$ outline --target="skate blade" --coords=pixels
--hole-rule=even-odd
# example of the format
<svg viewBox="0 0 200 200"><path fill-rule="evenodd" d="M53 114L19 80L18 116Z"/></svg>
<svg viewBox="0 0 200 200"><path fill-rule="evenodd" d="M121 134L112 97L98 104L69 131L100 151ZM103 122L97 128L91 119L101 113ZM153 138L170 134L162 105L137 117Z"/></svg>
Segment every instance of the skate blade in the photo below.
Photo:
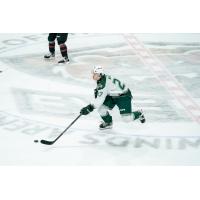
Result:
<svg viewBox="0 0 200 200"><path fill-rule="evenodd" d="M45 58L43 59L47 62L50 62L55 61L55 57L53 58Z"/></svg>
<svg viewBox="0 0 200 200"><path fill-rule="evenodd" d="M98 129L102 130L112 129L112 126L109 126L105 128L100 128Z"/></svg>
<svg viewBox="0 0 200 200"><path fill-rule="evenodd" d="M144 118L142 119L140 119L141 124L142 123L145 123L146 121L146 119Z"/></svg>
<svg viewBox="0 0 200 200"><path fill-rule="evenodd" d="M69 64L69 61L65 62L60 62L59 64L59 62L56 64L61 65L65 65Z"/></svg>

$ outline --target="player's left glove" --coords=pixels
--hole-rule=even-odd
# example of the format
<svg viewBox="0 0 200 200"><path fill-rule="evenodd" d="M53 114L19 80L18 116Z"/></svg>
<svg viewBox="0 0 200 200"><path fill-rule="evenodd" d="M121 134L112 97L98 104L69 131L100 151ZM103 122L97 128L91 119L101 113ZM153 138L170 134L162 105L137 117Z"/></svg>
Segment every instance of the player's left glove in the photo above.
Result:
<svg viewBox="0 0 200 200"><path fill-rule="evenodd" d="M84 107L81 109L80 114L85 115L86 115L93 111L94 110L94 106L90 104L88 106Z"/></svg>

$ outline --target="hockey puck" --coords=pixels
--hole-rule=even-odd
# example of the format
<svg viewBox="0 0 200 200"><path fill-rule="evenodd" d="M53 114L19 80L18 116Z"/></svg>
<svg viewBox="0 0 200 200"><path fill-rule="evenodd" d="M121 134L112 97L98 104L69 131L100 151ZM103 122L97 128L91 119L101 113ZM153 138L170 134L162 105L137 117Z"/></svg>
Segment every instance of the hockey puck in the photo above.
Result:
<svg viewBox="0 0 200 200"><path fill-rule="evenodd" d="M40 142L38 140L34 140L35 144L36 143Z"/></svg>

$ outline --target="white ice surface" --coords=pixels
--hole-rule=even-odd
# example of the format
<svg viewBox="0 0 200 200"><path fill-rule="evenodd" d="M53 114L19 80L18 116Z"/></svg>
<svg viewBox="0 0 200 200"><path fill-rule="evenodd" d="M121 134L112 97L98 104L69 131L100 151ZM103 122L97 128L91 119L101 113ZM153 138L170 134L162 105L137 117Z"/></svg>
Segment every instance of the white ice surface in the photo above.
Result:
<svg viewBox="0 0 200 200"><path fill-rule="evenodd" d="M65 66L57 66L56 61L46 62L42 58L47 49L46 35L40 34L37 40L29 40L23 36L32 35L37 36L37 34L0 34L0 41L4 48L0 53L0 74L0 165L200 165L200 125L195 121L191 120L177 100L170 96L149 71L144 67L131 68L130 62L137 66L139 61L135 58L121 34L82 34L72 35L68 40L69 55L72 62ZM82 107L88 104L93 97L93 89L95 85L90 78L90 71L93 65L98 63L105 66L108 73L113 74L127 81L134 95L134 109L143 108L148 122L144 124L137 122L123 123L116 108L112 111L114 126L112 130L100 131L98 127L100 119L96 111L87 116L82 116L52 147L33 142L34 139L45 139L52 140L74 120ZM170 35L146 34L135 34L142 42L187 42L198 43L200 39L199 34L181 36L177 34L175 38ZM200 76L198 71L183 72L184 77L191 79ZM5 39L12 42L12 38L19 39L23 45L6 44ZM153 83L145 82L148 80L155 82L161 90L148 87ZM191 95L197 103L200 96ZM159 120L159 116L164 116L164 120ZM171 111L166 106L169 102ZM155 110L162 114L155 115ZM57 47L57 59L59 56L59 52ZM130 55L124 55L125 50ZM158 107L156 102L161 103Z"/></svg>

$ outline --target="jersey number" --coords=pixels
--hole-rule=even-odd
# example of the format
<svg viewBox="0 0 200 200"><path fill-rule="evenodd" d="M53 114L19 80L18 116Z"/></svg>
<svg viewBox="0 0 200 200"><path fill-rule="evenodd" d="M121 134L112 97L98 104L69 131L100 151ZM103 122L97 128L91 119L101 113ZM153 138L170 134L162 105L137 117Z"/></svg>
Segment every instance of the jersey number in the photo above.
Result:
<svg viewBox="0 0 200 200"><path fill-rule="evenodd" d="M104 92L99 92L98 90L98 96L100 97L103 93Z"/></svg>
<svg viewBox="0 0 200 200"><path fill-rule="evenodd" d="M124 90L125 86L125 84L122 84L119 80L114 78L113 81L114 85L115 84L117 83L120 89L123 90Z"/></svg>

